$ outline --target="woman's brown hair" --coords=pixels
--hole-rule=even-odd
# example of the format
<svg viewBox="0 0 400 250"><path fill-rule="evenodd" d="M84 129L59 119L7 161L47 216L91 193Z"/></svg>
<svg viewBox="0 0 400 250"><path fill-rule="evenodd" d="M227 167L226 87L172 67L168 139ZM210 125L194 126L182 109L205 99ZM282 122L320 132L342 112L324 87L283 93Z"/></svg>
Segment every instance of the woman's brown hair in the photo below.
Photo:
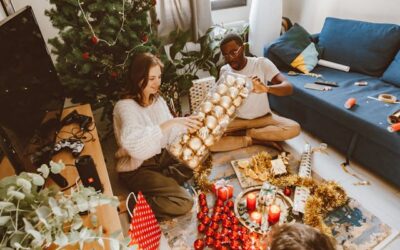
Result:
<svg viewBox="0 0 400 250"><path fill-rule="evenodd" d="M127 79L124 90L122 94L122 98L133 98L139 105L144 106L144 98L143 91L146 87L150 78L148 78L150 69L155 66L160 66L161 70L163 69L163 64L159 58L154 55L150 53L141 53L133 56L131 60L130 68L129 69ZM153 101L157 99L158 95L150 95L150 101Z"/></svg>
<svg viewBox="0 0 400 250"><path fill-rule="evenodd" d="M331 239L319 231L307 225L297 223L293 224L285 224L274 227L270 235L272 239L270 249L273 250L334 250L336 249Z"/></svg>

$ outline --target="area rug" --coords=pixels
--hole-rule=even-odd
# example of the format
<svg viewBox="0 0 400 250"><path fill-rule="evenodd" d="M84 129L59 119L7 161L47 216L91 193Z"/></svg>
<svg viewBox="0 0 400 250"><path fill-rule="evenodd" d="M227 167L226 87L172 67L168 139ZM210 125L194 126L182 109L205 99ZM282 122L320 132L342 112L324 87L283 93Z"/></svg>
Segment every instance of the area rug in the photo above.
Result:
<svg viewBox="0 0 400 250"><path fill-rule="evenodd" d="M348 250L359 249L367 250L372 249L376 250L381 249L393 239L398 233L364 208L355 200L350 198L348 203L344 206L330 213L325 219L326 224L331 227L334 236L338 244L338 249L344 249ZM198 207L195 203L191 212L185 215L166 222L161 223L161 227L164 234L167 239L171 249L178 249L182 250L189 249L193 249L193 243L197 238L197 227L198 221L196 217ZM233 199L242 191L239 182L231 165L231 161L249 157L263 150L267 151L272 155L277 154L275 150L259 146L253 146L248 148L225 153L213 154L213 168L210 175L210 180L213 181L221 179L229 180L230 184L234 186L234 195ZM299 161L300 155L293 152L290 162L291 171L295 171ZM197 202L195 187L189 185L188 183L187 188L193 195L195 201ZM208 204L214 204L214 195L207 195ZM314 173L313 173L313 178L321 179Z"/></svg>

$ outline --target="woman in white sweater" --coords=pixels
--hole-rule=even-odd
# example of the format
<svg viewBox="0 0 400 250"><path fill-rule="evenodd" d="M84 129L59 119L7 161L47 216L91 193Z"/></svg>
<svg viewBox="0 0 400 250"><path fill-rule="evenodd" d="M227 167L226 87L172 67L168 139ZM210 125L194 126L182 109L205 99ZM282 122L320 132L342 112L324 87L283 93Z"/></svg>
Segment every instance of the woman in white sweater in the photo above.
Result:
<svg viewBox="0 0 400 250"><path fill-rule="evenodd" d="M193 130L197 129L202 125L196 116L173 118L166 103L162 97L158 95L161 82L162 64L158 58L148 52L133 56L131 64L127 83L124 89L121 100L117 102L114 108L113 119L114 131L119 148L116 153L117 163L117 169L120 179L125 185L130 190L136 193L141 191L158 219L167 219L184 214L192 208L193 202L192 198L180 184L192 177L192 170L173 160L164 148L184 129Z"/></svg>

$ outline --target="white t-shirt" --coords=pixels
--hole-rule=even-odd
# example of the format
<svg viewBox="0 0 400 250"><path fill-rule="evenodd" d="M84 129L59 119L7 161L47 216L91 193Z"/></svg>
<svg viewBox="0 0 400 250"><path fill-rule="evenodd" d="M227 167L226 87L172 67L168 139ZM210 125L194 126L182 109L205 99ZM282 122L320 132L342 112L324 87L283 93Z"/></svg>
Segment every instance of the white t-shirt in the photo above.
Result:
<svg viewBox="0 0 400 250"><path fill-rule="evenodd" d="M254 76L258 76L261 81L266 85L280 72L275 65L268 59L263 57L247 57L247 63L245 67L241 70L237 71L231 68L229 64L224 65L221 69L220 76L221 76L226 72L231 72L244 75L250 77ZM271 112L267 93L258 94L251 91L246 101L237 109L236 113L237 117L244 119L254 119L265 115Z"/></svg>

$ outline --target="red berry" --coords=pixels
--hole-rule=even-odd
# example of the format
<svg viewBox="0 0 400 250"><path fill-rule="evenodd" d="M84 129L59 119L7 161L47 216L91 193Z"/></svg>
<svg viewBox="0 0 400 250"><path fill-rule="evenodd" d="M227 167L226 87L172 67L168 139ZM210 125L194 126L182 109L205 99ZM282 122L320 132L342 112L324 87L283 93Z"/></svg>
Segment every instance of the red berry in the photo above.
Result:
<svg viewBox="0 0 400 250"><path fill-rule="evenodd" d="M285 187L284 189L284 193L286 196L290 196L291 194L291 188L289 187Z"/></svg>
<svg viewBox="0 0 400 250"><path fill-rule="evenodd" d="M114 79L118 77L118 73L114 71L111 72L111 77L114 78Z"/></svg>
<svg viewBox="0 0 400 250"><path fill-rule="evenodd" d="M206 197L206 195L204 193L200 193L199 196L199 201L201 199L205 199Z"/></svg>
<svg viewBox="0 0 400 250"><path fill-rule="evenodd" d="M194 249L197 250L202 250L204 247L204 241L200 239L197 239L194 243Z"/></svg>
<svg viewBox="0 0 400 250"><path fill-rule="evenodd" d="M200 223L198 226L198 231L201 233L205 231L206 227L204 224Z"/></svg>

